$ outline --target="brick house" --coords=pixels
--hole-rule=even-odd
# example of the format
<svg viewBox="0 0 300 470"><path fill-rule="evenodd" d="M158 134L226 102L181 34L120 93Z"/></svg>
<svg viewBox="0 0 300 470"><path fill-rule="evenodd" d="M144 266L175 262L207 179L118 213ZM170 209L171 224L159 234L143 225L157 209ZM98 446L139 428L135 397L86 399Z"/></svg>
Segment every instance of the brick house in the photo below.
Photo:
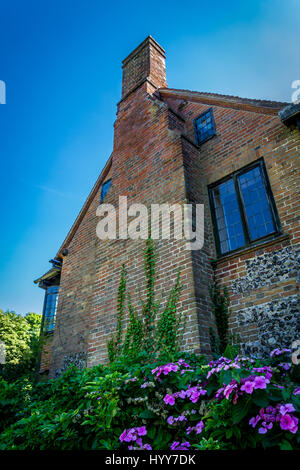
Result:
<svg viewBox="0 0 300 470"><path fill-rule="evenodd" d="M41 361L40 372L50 371L50 377L57 375L72 362L81 367L104 363L107 359L106 344L116 326L116 294L123 262L128 272L128 287L134 303L139 297L139 287L143 285L143 240L100 240L96 235L96 209L102 201L118 206L119 195L127 195L128 203L137 202L148 206L153 203L204 203L205 221L205 242L201 250L185 250L185 240L157 240L157 284L161 292L168 293L180 265L182 269L183 290L179 306L188 315L182 349L205 353L210 351L209 329L213 324L209 293L214 271L218 280L229 288L231 313L230 330L240 335L242 351L262 355L276 347L289 347L296 338L299 315L297 264L300 238L299 217L300 105L242 98L224 95L167 88L165 65L165 52L152 37L148 37L123 62L122 96L117 106L117 118L115 122L113 151L67 236L57 253L48 272L35 281L45 290L43 318L48 340Z"/></svg>

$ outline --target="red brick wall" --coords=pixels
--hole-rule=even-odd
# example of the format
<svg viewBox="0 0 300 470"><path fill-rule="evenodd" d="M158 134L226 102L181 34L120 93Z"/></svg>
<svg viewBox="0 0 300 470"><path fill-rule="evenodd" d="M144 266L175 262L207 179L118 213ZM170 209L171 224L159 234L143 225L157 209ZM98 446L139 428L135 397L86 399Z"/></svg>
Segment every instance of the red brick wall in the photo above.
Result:
<svg viewBox="0 0 300 470"><path fill-rule="evenodd" d="M98 220L96 213L100 195L99 189L68 247L69 253L63 264L56 326L52 351L51 376L63 367L66 358L87 355L87 364L91 366L107 360L106 344L115 330L116 322L116 296L122 263L125 263L128 274L128 287L134 304L138 305L140 294L144 287L143 256L144 241L121 240L101 241L96 237L96 227ZM119 104L115 130L111 172L112 185L104 203L113 203L117 208L119 195L128 196L128 205L134 202L142 203L148 206L152 203L183 203L186 196L185 176L182 154L182 139L180 133L169 128L171 120L168 106L152 96L156 90L147 80ZM158 295L163 294L165 301L175 279L178 266L182 269L183 290L179 305L187 314L188 322L184 337L183 345L185 349L199 350L200 347L208 347L199 343L198 314L193 277L193 263L191 253L185 249L185 240L158 240L157 245L157 277Z"/></svg>
<svg viewBox="0 0 300 470"><path fill-rule="evenodd" d="M41 358L40 363L40 372L44 372L49 371L50 367L51 359L51 355L53 343L53 335L51 334L45 338L45 341L42 350Z"/></svg>
<svg viewBox="0 0 300 470"><path fill-rule="evenodd" d="M193 162L188 161L190 177L196 187L202 188L202 196L198 194L198 201L204 201L208 217L206 228L206 245L203 251L194 255L203 259L203 252L210 259L216 259L215 245L212 234L207 186L259 159L264 160L282 227L283 235L276 240L225 257L217 261L216 266L217 279L229 288L231 303L231 331L240 335L245 352L266 353L268 348L281 347L290 347L293 340L297 339L297 325L299 329L299 279L296 274L299 269L299 188L300 134L296 127L288 128L283 125L277 115L270 115L218 106L213 106L217 135L202 145L198 152L194 152ZM203 104L167 99L169 105L185 119L186 134L194 141L193 119L211 106ZM196 269L196 278L203 273L203 267Z"/></svg>

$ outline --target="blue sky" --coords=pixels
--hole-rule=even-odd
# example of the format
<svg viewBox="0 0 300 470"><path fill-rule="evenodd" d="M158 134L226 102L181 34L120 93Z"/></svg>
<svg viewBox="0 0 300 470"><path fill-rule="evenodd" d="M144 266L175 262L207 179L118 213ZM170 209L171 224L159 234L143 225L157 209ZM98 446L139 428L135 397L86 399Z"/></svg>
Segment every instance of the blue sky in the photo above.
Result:
<svg viewBox="0 0 300 470"><path fill-rule="evenodd" d="M23 314L29 311L42 312L43 291L33 284L34 279L50 268L48 261L54 256L112 150L113 124L116 117L116 105L121 95L121 62L149 33L165 48L167 57L167 80L170 87L284 101L291 101L291 82L300 78L300 1L294 0L197 1L104 2L93 0L0 0L0 79L5 81L7 89L7 104L0 106L1 208L1 230L0 309L11 309Z"/></svg>

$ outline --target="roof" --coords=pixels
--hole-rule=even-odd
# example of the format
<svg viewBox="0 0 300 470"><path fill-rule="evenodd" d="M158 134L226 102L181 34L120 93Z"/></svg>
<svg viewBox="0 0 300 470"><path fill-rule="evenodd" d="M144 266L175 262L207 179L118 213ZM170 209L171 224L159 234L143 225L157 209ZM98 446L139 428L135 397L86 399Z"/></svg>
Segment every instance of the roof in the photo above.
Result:
<svg viewBox="0 0 300 470"><path fill-rule="evenodd" d="M186 90L167 88L159 88L159 93L162 98L181 99L188 101L224 107L228 107L265 114L277 115L280 110L288 105L290 103L265 100L252 99L214 93L201 92Z"/></svg>
<svg viewBox="0 0 300 470"><path fill-rule="evenodd" d="M62 268L55 267L53 267L43 275L34 281L35 284L39 283L43 281L51 279L55 277L60 273L61 269Z"/></svg>
<svg viewBox="0 0 300 470"><path fill-rule="evenodd" d="M293 103L291 104L290 104L284 108L279 112L279 116L282 122L287 123L294 120L299 120L300 116L300 103Z"/></svg>

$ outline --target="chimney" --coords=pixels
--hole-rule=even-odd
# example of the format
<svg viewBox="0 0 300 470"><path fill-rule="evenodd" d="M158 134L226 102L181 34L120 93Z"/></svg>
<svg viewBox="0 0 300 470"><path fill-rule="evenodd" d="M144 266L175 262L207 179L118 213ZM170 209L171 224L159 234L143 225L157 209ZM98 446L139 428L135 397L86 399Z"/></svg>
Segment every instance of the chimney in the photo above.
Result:
<svg viewBox="0 0 300 470"><path fill-rule="evenodd" d="M131 92L147 80L150 83L156 88L167 87L165 64L165 51L150 35L122 62L123 75L122 84L122 101Z"/></svg>

